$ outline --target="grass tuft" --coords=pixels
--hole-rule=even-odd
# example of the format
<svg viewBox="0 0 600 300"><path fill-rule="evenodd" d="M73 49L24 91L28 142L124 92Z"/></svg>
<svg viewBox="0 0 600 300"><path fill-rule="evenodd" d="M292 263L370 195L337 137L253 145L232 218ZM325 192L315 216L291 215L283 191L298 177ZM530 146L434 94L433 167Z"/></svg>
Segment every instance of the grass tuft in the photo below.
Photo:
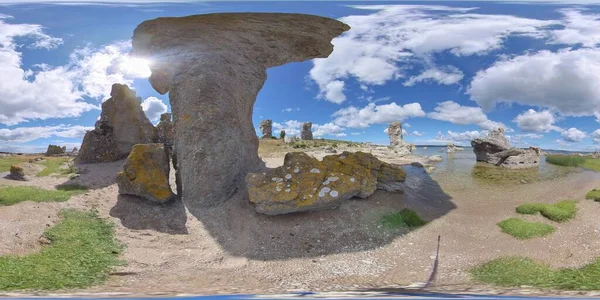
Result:
<svg viewBox="0 0 600 300"><path fill-rule="evenodd" d="M422 226L428 223L420 217L413 211L409 209L402 209L401 211L384 215L381 220L383 225L389 228L414 228Z"/></svg>
<svg viewBox="0 0 600 300"><path fill-rule="evenodd" d="M553 226L537 222L530 222L517 218L511 218L498 223L498 225L502 230L502 231L518 239L527 239L537 237L542 237L552 233L556 230Z"/></svg>
<svg viewBox="0 0 600 300"><path fill-rule="evenodd" d="M6 187L0 187L0 206L6 206L25 201L44 202L63 202L69 200L71 196L79 190L47 190L35 187L27 186L8 186Z"/></svg>
<svg viewBox="0 0 600 300"><path fill-rule="evenodd" d="M71 184L63 184L56 186L56 189L60 191L65 191L77 193L87 192L88 190L89 189L85 186L80 184L73 183Z"/></svg>
<svg viewBox="0 0 600 300"><path fill-rule="evenodd" d="M600 202L600 189L593 189L586 194L585 198L588 199Z"/></svg>
<svg viewBox="0 0 600 300"><path fill-rule="evenodd" d="M53 174L64 175L69 174L73 172L72 168L70 166L65 168L64 166L71 158L57 157L48 157L43 161L38 163L46 167L36 175L39 177L43 177L48 176Z"/></svg>
<svg viewBox="0 0 600 300"><path fill-rule="evenodd" d="M576 200L564 200L554 204L534 203L529 203L521 205L516 208L516 212L522 214L535 214L539 212L545 217L553 221L558 222L563 222L567 221L571 219L575 216L576 210Z"/></svg>
<svg viewBox="0 0 600 300"><path fill-rule="evenodd" d="M546 162L556 165L577 167L581 166L585 163L586 159L586 158L578 156L572 155L546 155Z"/></svg>
<svg viewBox="0 0 600 300"><path fill-rule="evenodd" d="M49 229L44 233L45 237L51 241L51 245L42 248L40 252L25 256L0 256L0 290L24 290L28 289L43 290L49 290L71 288L83 288L102 283L107 279L109 273L114 266L121 264L117 257L123 248L115 238L112 224L100 219L95 213L72 210L63 210L60 214L62 219L57 225Z"/></svg>
<svg viewBox="0 0 600 300"><path fill-rule="evenodd" d="M572 268L554 269L544 264L536 262L528 258L516 257L507 257L493 260L471 270L471 273L477 281L503 286L518 286L525 285L542 288L548 288L566 290L600 290L600 259L597 259L593 262L580 268Z"/></svg>

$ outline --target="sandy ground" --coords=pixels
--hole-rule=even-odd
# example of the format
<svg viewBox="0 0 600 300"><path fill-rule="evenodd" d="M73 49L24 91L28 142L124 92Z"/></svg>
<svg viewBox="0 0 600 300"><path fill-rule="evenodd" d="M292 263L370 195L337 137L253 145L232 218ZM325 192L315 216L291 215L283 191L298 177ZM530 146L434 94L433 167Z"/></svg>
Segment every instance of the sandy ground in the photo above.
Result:
<svg viewBox="0 0 600 300"><path fill-rule="evenodd" d="M128 246L123 256L128 265L116 270L105 285L67 292L145 294L273 293L300 290L327 291L406 286L426 281L431 271L438 235L441 235L440 263L437 280L431 290L476 291L503 293L540 293L529 289L492 289L472 282L467 271L473 266L501 256L522 255L537 259L556 267L582 266L600 255L600 204L590 201L579 201L577 218L565 224L554 224L558 230L548 237L521 241L500 232L497 222L516 215L513 208L525 202L532 201L549 203L568 198L583 200L585 193L600 184L600 175L593 172L575 173L563 178L509 187L504 186L470 189L451 189L452 182L437 182L420 168L405 166L408 174L404 193L389 193L378 191L368 199L351 201L334 210L269 217L255 213L243 193L239 193L224 205L191 214L179 201L164 206L150 204L134 197L118 195L114 177L122 166L122 162L81 166L87 171L74 181L90 187L90 191L63 203L24 203L0 208L0 255L29 253L39 250L44 241L39 239L43 231L58 221L57 212L63 208L96 209L102 217L115 222L117 237ZM379 224L380 216L406 207L412 208L431 223L415 231L384 229ZM65 182L67 178L55 177L38 178L29 182L14 182L0 177L0 185L22 184L50 188ZM270 168L283 164L284 150L261 154ZM527 216L528 219L551 223L540 216ZM317 157L325 156L321 151L306 151ZM388 157L381 158L388 161L399 163ZM572 296L578 293L561 292Z"/></svg>

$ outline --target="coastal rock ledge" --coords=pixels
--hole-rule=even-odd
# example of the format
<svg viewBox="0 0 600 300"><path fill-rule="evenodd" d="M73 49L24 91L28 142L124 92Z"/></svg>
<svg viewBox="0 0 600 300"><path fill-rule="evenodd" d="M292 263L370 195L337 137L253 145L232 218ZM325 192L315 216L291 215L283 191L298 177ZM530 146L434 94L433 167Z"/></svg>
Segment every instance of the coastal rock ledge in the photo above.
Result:
<svg viewBox="0 0 600 300"><path fill-rule="evenodd" d="M504 133L504 129L500 128L490 132L486 138L477 138L471 141L471 145L476 156L476 160L492 164L503 167L514 169L537 167L539 164L541 152L540 148L534 147L530 147L529 149L515 148L511 147L509 142Z"/></svg>

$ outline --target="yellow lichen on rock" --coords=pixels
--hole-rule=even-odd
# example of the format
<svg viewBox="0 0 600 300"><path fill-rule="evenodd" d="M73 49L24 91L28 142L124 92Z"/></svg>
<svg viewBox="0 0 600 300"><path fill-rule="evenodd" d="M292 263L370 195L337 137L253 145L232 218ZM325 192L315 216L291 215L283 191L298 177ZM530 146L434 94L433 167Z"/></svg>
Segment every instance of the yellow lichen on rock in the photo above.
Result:
<svg viewBox="0 0 600 300"><path fill-rule="evenodd" d="M286 154L283 166L268 171L264 173L249 173L246 178L250 201L255 207L258 212L271 215L302 211L332 208L353 197L367 198L378 188L394 191L399 189L399 185L405 178L405 172L400 168L382 162L370 154L359 152L353 153L345 152L340 155L326 156L322 162L300 151ZM380 186L378 179L382 180L384 184Z"/></svg>
<svg viewBox="0 0 600 300"><path fill-rule="evenodd" d="M117 173L117 182L119 186L119 193L139 196L147 199L151 201L163 203L172 200L174 196L169 184L169 173L170 169L168 157L162 144L154 143L156 144L138 144L133 147L121 172Z"/></svg>

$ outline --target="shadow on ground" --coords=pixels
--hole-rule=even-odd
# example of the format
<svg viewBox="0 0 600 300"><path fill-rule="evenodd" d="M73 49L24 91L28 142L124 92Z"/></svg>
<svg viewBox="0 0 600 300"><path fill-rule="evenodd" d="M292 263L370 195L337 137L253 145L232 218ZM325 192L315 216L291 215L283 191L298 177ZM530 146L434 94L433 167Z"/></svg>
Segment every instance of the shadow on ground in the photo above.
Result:
<svg viewBox="0 0 600 300"><path fill-rule="evenodd" d="M122 171L122 167L126 160L121 160L115 162L91 164L77 164L76 166L80 172L80 175L61 184L62 185L82 185L90 189L100 189L111 185L115 183L117 173Z"/></svg>
<svg viewBox="0 0 600 300"><path fill-rule="evenodd" d="M248 202L247 193L241 192L220 207L200 208L187 204L188 211L202 222L204 226L222 247L232 255L262 260L274 260L305 257L314 257L330 254L363 251L377 248L390 243L397 237L407 233L408 229L389 229L382 225L381 217L386 214L408 208L416 211L420 216L429 221L441 217L456 207L451 201L450 196L446 194L436 182L420 168L404 166L408 174L404 193L390 193L379 190L367 199L353 199L336 209L324 211L299 213L276 216L267 216L256 213Z"/></svg>
<svg viewBox="0 0 600 300"><path fill-rule="evenodd" d="M149 229L165 233L174 234L187 234L186 219L187 221L186 211L184 205L179 199L166 204L159 204L151 203L139 197L124 195L119 195L115 206L109 212L110 216L120 219L123 226L130 229L139 230L144 230Z"/></svg>

